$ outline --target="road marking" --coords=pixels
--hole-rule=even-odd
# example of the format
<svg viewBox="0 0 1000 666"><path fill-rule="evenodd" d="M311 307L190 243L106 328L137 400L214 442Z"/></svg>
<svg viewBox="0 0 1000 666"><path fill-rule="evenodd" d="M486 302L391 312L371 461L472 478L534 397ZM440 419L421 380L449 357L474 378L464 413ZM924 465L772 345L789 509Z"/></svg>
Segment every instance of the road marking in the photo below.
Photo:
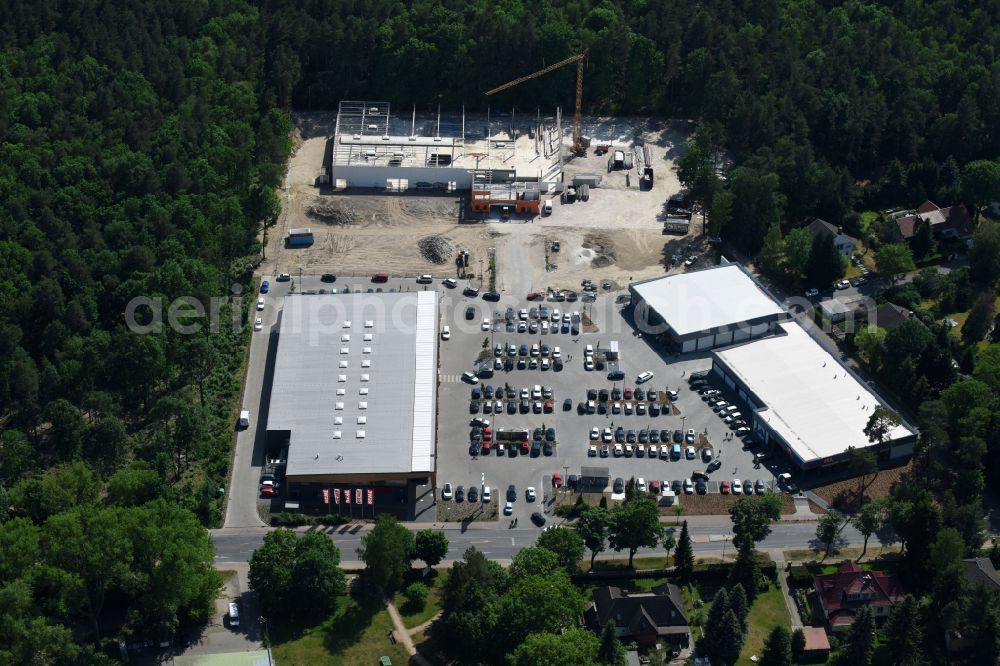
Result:
<svg viewBox="0 0 1000 666"><path fill-rule="evenodd" d="M459 383L461 380L461 376L456 374L447 374L439 373L439 383Z"/></svg>

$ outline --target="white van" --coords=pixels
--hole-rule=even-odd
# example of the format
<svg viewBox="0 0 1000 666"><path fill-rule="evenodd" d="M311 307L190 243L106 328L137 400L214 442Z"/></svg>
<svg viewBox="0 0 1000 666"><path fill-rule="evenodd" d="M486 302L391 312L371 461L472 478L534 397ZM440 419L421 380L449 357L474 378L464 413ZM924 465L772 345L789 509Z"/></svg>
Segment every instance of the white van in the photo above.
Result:
<svg viewBox="0 0 1000 666"><path fill-rule="evenodd" d="M552 199L546 199L542 205L542 215L551 215L553 211L553 206Z"/></svg>
<svg viewBox="0 0 1000 666"><path fill-rule="evenodd" d="M238 608L238 604L235 602L231 602L229 605L229 618L231 627L237 627L240 625L240 621Z"/></svg>
<svg viewBox="0 0 1000 666"><path fill-rule="evenodd" d="M239 426L246 429L250 424L250 412L247 410L241 410L239 418Z"/></svg>
<svg viewBox="0 0 1000 666"><path fill-rule="evenodd" d="M644 383L651 379L655 375L650 371L645 371L637 376L637 383L640 384Z"/></svg>

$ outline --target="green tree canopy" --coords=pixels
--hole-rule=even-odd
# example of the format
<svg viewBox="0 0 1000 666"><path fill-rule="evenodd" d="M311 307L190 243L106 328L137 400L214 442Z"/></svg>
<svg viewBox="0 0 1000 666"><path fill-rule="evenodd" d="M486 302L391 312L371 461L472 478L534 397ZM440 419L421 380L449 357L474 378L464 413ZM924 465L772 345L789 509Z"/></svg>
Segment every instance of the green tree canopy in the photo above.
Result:
<svg viewBox="0 0 1000 666"><path fill-rule="evenodd" d="M357 553L366 566L366 574L374 585L388 593L398 589L402 583L404 575L409 569L412 561L415 545L414 534L389 514L378 514L374 528L362 537L361 546Z"/></svg>
<svg viewBox="0 0 1000 666"><path fill-rule="evenodd" d="M884 275L894 282L900 274L916 270L910 247L904 243L885 244L877 250L875 254L876 266L880 274Z"/></svg>
<svg viewBox="0 0 1000 666"><path fill-rule="evenodd" d="M287 616L293 618L316 613L325 614L333 609L337 596L346 592L345 574L339 569L340 553L329 537L319 532L310 532L298 537L292 530L278 529L266 534L263 545L254 552L250 559L249 580L251 589L257 593L268 616L277 619Z"/></svg>
<svg viewBox="0 0 1000 666"><path fill-rule="evenodd" d="M557 527L541 534L537 541L537 546L555 553L561 566L571 575L579 572L579 565L585 551L585 545L581 536L574 530L567 527Z"/></svg>
<svg viewBox="0 0 1000 666"><path fill-rule="evenodd" d="M761 666L791 666L792 662L791 637L788 631L785 627L779 625L773 628L767 638L764 645L763 652L760 662Z"/></svg>
<svg viewBox="0 0 1000 666"><path fill-rule="evenodd" d="M534 666L541 664L556 666L597 666L599 662L595 658L598 647L598 638L591 632L585 629L573 627L560 634L548 633L535 633L528 636L506 659L511 666Z"/></svg>
<svg viewBox="0 0 1000 666"><path fill-rule="evenodd" d="M629 567L632 567L634 555L640 547L655 548L662 537L663 529L659 523L659 513L655 500L647 496L643 496L617 506L610 512L609 531L609 546L616 551L629 550Z"/></svg>
<svg viewBox="0 0 1000 666"><path fill-rule="evenodd" d="M694 560L692 545L688 528L687 521L684 521L678 541L674 557L674 562L680 579L684 584L691 580L693 574Z"/></svg>
<svg viewBox="0 0 1000 666"><path fill-rule="evenodd" d="M444 558L447 555L449 543L443 531L428 529L419 531L415 534L415 538L413 556L417 559L423 560L429 566L433 567L438 565Z"/></svg>
<svg viewBox="0 0 1000 666"><path fill-rule="evenodd" d="M588 507L582 511L575 525L576 530L583 540L585 548L591 552L590 567L592 571L595 557L605 549L608 531L609 517L607 510L601 507Z"/></svg>

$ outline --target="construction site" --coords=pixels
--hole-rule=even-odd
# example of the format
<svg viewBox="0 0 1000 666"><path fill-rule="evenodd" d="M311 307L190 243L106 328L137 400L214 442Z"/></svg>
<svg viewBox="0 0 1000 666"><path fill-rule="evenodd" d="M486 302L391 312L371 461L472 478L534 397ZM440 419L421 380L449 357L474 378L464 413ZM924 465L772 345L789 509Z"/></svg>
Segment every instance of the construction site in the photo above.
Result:
<svg viewBox="0 0 1000 666"><path fill-rule="evenodd" d="M386 102L342 101L336 111L296 114L295 148L283 188L283 210L277 228L268 230L264 263L269 272L368 274L376 269L398 275L432 274L436 277L482 277L492 260L498 289L511 292L577 287L583 279L600 280L611 288L679 269L677 258L702 253L700 212L686 210L680 226L673 201L681 192L674 165L693 129L692 123L651 118L587 117L577 112L567 119L559 108L546 115L539 109L489 107L486 112L398 109ZM582 62L576 57L487 91L498 92L563 65ZM468 268L457 261L459 254L469 257ZM310 239L292 238L307 229Z"/></svg>

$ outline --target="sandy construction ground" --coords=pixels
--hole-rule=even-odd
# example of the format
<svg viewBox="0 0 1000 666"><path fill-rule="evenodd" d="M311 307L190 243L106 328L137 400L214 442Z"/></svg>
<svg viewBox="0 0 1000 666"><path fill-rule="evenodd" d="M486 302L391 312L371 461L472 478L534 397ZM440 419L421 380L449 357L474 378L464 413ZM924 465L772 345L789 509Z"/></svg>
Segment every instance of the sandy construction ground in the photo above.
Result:
<svg viewBox="0 0 1000 666"><path fill-rule="evenodd" d="M630 280L664 274L672 254L698 254L702 248L688 238L662 234L663 209L667 198L680 190L673 165L688 130L645 119L588 120L584 130L597 143L606 143L605 136L642 138L651 149L655 178L651 191L639 191L637 169L632 168L627 187L625 171L607 172L607 157L592 154L566 162L566 180L579 173L600 173L604 179L600 188L592 189L589 201L555 205L552 216L504 221L475 217L458 197L444 195L392 194L370 191L333 192L315 185L336 114L314 113L297 117L296 149L290 161L282 193L283 209L277 228L269 230L263 273L291 272L366 275L381 270L396 275L432 274L436 277L456 276L455 258L458 251L470 252L469 271L478 275L487 266L490 247L496 250L499 289L512 293L555 288L573 288L586 278L626 285ZM307 249L284 248L283 240L289 228L311 227L317 242ZM435 238L438 264L421 252L421 240ZM562 244L559 252L545 252L556 239ZM692 231L701 231L700 218L692 221Z"/></svg>

